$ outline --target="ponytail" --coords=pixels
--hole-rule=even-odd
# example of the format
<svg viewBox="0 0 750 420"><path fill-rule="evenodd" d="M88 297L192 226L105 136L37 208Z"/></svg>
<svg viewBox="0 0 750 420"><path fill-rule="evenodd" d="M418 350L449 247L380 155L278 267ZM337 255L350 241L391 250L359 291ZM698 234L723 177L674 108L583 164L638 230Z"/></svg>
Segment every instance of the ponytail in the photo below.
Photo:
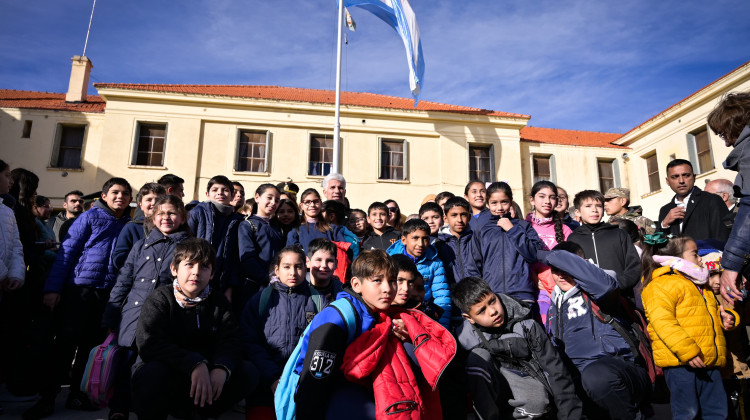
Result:
<svg viewBox="0 0 750 420"><path fill-rule="evenodd" d="M564 242L565 240L563 228L563 220L561 214L555 210L552 210L552 216L554 225L555 235L555 239L558 244Z"/></svg>

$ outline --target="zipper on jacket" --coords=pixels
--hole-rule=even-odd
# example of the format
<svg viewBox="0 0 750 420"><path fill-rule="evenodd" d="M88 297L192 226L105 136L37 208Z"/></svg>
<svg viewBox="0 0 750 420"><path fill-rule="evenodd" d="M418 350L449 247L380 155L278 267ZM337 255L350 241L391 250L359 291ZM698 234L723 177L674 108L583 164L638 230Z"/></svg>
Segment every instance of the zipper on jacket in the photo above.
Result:
<svg viewBox="0 0 750 420"><path fill-rule="evenodd" d="M504 289L504 293L508 293L507 288L507 280L505 270L505 262L504 260L506 256L505 253L505 234L503 231L502 238L502 254L501 252L502 258L501 264L502 266L503 279Z"/></svg>
<svg viewBox="0 0 750 420"><path fill-rule="evenodd" d="M461 240L460 235L458 239L457 237L457 250L458 254L459 268L461 279L455 279L453 280L457 282L463 279L463 276L465 276L465 272L462 260L461 253Z"/></svg>
<svg viewBox="0 0 750 420"><path fill-rule="evenodd" d="M596 232L592 232L591 237L592 235L592 241L594 249L596 261L597 268L598 267L600 266L598 256L598 251L596 246L595 233Z"/></svg>

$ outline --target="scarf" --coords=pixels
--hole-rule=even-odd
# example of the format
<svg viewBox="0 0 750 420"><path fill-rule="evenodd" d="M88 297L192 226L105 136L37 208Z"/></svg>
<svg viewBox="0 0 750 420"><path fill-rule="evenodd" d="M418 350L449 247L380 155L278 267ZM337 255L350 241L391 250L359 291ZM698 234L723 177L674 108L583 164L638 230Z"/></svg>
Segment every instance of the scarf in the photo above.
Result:
<svg viewBox="0 0 750 420"><path fill-rule="evenodd" d="M233 206L220 203L218 201L210 200L210 201L219 213L223 215L228 216L234 213L235 212L235 208Z"/></svg>
<svg viewBox="0 0 750 420"><path fill-rule="evenodd" d="M185 295L181 288L177 279L175 278L173 282L174 295L176 300L180 307L184 308L188 308L196 306L207 298L210 292L210 286L207 285L203 290L197 298L191 298Z"/></svg>
<svg viewBox="0 0 750 420"><path fill-rule="evenodd" d="M705 285L709 278L709 272L707 268L702 266L699 266L691 262L681 258L673 256L658 255L654 255L653 258L655 262L664 267L670 267L684 275L696 285Z"/></svg>

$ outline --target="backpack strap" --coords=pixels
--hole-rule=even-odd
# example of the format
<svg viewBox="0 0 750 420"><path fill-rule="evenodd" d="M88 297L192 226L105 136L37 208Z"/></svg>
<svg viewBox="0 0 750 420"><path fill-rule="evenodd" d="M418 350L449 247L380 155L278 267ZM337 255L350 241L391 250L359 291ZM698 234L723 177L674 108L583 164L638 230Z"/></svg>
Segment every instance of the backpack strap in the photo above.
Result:
<svg viewBox="0 0 750 420"><path fill-rule="evenodd" d="M329 304L339 311L346 326L347 334L347 343L349 344L354 340L357 329L357 324L358 322L353 305L348 299L344 298L335 301Z"/></svg>
<svg viewBox="0 0 750 420"><path fill-rule="evenodd" d="M268 307L273 290L273 286L270 284L263 289L262 293L261 291L261 296L258 309L258 315L260 319L267 313Z"/></svg>
<svg viewBox="0 0 750 420"><path fill-rule="evenodd" d="M309 287L311 294L312 299L316 309L316 313L320 313L323 308L322 296L318 290L311 284L309 284Z"/></svg>

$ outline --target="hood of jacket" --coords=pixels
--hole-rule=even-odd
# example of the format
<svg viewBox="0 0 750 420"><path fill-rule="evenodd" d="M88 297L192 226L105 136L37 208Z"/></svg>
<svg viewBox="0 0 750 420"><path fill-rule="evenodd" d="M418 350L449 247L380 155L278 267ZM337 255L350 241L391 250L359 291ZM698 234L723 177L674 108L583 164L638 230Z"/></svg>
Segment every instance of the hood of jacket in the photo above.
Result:
<svg viewBox="0 0 750 420"><path fill-rule="evenodd" d="M477 329L489 337L491 335L509 333L513 331L513 327L519 322L526 320L531 319L531 313L530 309L523 305L517 300L504 294L499 293L495 295L499 298L505 314L505 321L502 326L495 328L487 328L476 325ZM476 331L469 320L464 319L463 324L458 327L457 336L459 343L466 349L472 349L480 344L480 339Z"/></svg>

